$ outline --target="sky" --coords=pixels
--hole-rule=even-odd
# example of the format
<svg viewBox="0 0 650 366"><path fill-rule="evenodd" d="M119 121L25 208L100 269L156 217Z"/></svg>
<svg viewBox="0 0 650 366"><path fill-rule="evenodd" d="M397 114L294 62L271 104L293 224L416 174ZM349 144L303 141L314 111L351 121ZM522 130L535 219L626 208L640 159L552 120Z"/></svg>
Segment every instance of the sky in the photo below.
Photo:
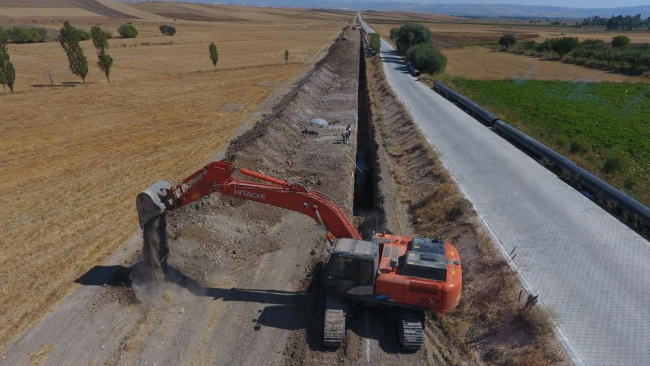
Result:
<svg viewBox="0 0 650 366"><path fill-rule="evenodd" d="M565 0L434 0L387 0L389 1L393 1L409 3L421 3L444 4L462 3L491 4L506 4L529 5L556 6L582 8L612 8L645 5L650 5L650 0Z"/></svg>

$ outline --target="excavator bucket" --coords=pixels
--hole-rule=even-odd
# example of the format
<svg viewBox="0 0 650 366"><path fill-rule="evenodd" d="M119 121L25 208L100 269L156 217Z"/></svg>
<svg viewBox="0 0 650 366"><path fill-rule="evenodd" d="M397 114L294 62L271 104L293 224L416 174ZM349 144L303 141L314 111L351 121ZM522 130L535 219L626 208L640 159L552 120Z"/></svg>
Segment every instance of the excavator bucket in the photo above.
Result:
<svg viewBox="0 0 650 366"><path fill-rule="evenodd" d="M139 223L141 228L144 228L145 224L151 220L163 214L169 204L169 193L172 188L172 184L167 181L159 181L138 194L136 200L136 205L139 218Z"/></svg>

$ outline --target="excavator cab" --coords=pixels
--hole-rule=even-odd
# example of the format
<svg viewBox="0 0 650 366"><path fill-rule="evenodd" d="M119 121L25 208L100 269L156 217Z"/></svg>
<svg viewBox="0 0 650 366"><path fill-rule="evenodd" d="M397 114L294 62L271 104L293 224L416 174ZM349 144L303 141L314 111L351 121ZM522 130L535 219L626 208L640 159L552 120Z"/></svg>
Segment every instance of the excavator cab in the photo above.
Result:
<svg viewBox="0 0 650 366"><path fill-rule="evenodd" d="M338 239L331 250L324 272L324 284L327 292L335 293L340 295L365 296L372 297L374 289L374 283L379 262L378 249L376 244L362 240L346 239Z"/></svg>

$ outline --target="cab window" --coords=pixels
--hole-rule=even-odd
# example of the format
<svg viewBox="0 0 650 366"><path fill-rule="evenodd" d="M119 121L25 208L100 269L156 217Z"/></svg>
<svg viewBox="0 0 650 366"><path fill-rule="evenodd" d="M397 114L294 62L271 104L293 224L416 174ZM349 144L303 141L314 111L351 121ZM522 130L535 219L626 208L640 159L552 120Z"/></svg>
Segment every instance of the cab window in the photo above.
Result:
<svg viewBox="0 0 650 366"><path fill-rule="evenodd" d="M333 260L327 277L328 283L328 288L334 291L342 293L346 293L355 285L356 267L355 259L350 258L338 257Z"/></svg>

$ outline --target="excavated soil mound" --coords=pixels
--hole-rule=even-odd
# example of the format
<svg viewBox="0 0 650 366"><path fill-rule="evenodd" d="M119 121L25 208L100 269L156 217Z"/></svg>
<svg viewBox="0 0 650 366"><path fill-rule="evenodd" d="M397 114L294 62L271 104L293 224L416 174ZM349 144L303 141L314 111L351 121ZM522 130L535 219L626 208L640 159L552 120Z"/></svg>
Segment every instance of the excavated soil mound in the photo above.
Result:
<svg viewBox="0 0 650 366"><path fill-rule="evenodd" d="M251 130L231 142L227 150L226 159L240 166L280 178L302 183L332 197L349 214L352 208L355 141L340 145L341 134L348 124L356 125L356 86L358 71L356 67L358 55L358 43L353 40L340 40L333 45L328 54L304 80L275 107L273 113L267 116ZM221 268L232 267L283 247L283 238L270 234L277 229L287 211L237 198L215 196L170 213L145 227L143 257L149 269L158 270L169 265L186 273L200 277L217 262ZM294 227L293 235L297 237L302 232L324 232L313 223L304 228ZM308 123L313 118L322 118L330 122L327 127L314 126ZM241 179L251 179L242 175Z"/></svg>

